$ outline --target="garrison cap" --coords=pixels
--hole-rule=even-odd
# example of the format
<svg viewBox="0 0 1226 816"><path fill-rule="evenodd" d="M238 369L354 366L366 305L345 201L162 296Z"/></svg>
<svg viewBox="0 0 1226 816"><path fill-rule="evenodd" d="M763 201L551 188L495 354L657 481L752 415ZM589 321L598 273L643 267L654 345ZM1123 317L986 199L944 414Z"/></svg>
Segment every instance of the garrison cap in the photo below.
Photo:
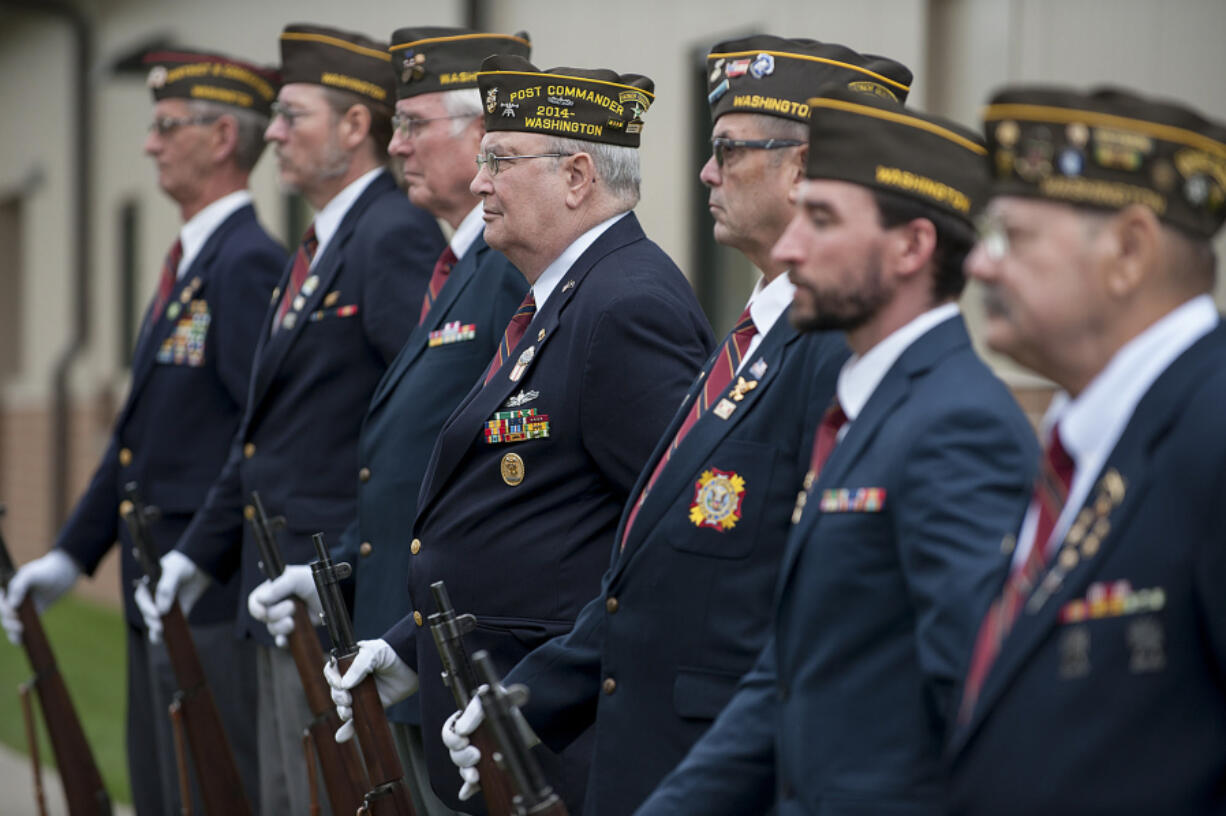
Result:
<svg viewBox="0 0 1226 816"><path fill-rule="evenodd" d="M873 94L904 103L910 90L912 72L902 64L885 57L862 54L844 46L807 39L787 39L769 35L754 36L718 43L707 56L709 101L713 120L729 112L761 113L804 122L809 120L808 99L823 91L827 85L843 86L862 93Z"/></svg>
<svg viewBox="0 0 1226 816"><path fill-rule="evenodd" d="M182 49L149 52L143 59L144 64L150 67L147 82L155 101L172 98L206 101L253 111L268 117L280 83L279 77L275 69L259 66L218 54Z"/></svg>
<svg viewBox="0 0 1226 816"><path fill-rule="evenodd" d="M466 28L444 27L412 27L399 29L393 33L389 50L397 83L397 98L402 99L426 93L477 87L477 73L484 58L494 54L511 54L529 59L531 50L530 35L522 31L512 35L481 32Z"/></svg>
<svg viewBox="0 0 1226 816"><path fill-rule="evenodd" d="M280 37L282 83L309 83L351 92L366 100L392 107L395 100L394 76L390 68L391 60L387 43L376 41L361 34L311 24L292 24L286 26Z"/></svg>
<svg viewBox="0 0 1226 816"><path fill-rule="evenodd" d="M641 117L654 100L654 83L647 77L635 74L618 74L610 70L560 67L542 71L521 56L501 54L485 58L477 77L485 110L486 131L522 131L638 148L643 124Z"/></svg>
<svg viewBox="0 0 1226 816"><path fill-rule="evenodd" d="M986 150L980 138L969 129L935 116L908 109L893 100L841 87L829 87L821 96L807 100L811 108L810 139L806 172L807 177L841 180L911 198L970 224L973 216L985 201L988 179L985 162Z"/></svg>
<svg viewBox="0 0 1226 816"><path fill-rule="evenodd" d="M1164 222L1199 238L1211 239L1226 217L1226 128L1179 103L1145 98L1125 90L1105 88L1087 92L1047 87L1009 87L995 94L984 112L984 125L990 154L991 194L1039 197L1092 208L1112 210L1139 203L1149 207Z"/></svg>

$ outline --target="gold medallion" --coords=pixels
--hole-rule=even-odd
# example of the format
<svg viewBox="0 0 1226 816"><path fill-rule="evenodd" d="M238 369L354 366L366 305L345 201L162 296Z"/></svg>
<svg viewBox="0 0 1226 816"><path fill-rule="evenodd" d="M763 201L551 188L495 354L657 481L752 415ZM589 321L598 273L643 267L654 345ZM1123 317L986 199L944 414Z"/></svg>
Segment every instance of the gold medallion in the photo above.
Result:
<svg viewBox="0 0 1226 816"><path fill-rule="evenodd" d="M502 457L501 464L501 474L505 483L510 486L518 486L523 480L525 471L523 459L517 453L507 453Z"/></svg>

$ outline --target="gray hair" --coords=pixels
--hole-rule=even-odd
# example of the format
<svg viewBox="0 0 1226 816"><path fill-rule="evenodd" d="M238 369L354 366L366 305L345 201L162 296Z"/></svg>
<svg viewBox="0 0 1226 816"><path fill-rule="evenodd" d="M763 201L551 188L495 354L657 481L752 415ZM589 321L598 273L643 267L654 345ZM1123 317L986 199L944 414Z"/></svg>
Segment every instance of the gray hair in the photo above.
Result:
<svg viewBox="0 0 1226 816"><path fill-rule="evenodd" d="M253 111L203 100L190 100L187 107L193 116L202 117L212 117L231 116L236 120L237 132L234 160L239 169L250 174L265 149L264 133L269 123L268 117Z"/></svg>
<svg viewBox="0 0 1226 816"><path fill-rule="evenodd" d="M638 150L631 147L549 136L544 152L568 154L586 153L592 157L597 176L606 184L611 194L624 209L633 209L640 199L641 170Z"/></svg>
<svg viewBox="0 0 1226 816"><path fill-rule="evenodd" d="M458 118L453 119L451 123L451 136L458 136L470 123L470 119L483 116L484 112L480 92L477 88L464 88L455 90L443 91L442 102L447 115Z"/></svg>

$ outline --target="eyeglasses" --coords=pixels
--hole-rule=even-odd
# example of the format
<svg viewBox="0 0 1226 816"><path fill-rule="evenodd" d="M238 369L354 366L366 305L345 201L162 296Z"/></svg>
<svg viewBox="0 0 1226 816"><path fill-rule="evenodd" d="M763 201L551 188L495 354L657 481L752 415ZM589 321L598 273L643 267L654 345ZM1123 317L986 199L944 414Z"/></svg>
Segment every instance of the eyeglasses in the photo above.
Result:
<svg viewBox="0 0 1226 816"><path fill-rule="evenodd" d="M318 111L300 110L279 102L273 102L270 107L271 114L274 119L278 117L285 119L286 123L289 128L294 128L297 120L317 112Z"/></svg>
<svg viewBox="0 0 1226 816"><path fill-rule="evenodd" d="M805 145L805 141L786 139L744 140L716 137L711 139L712 151L718 166L723 167L729 152L741 149L771 150Z"/></svg>
<svg viewBox="0 0 1226 816"><path fill-rule="evenodd" d="M464 113L453 115L427 118L398 114L392 115L391 122L394 130L403 138L412 139L420 135L425 126L432 122L447 120L474 118L480 114L472 113Z"/></svg>
<svg viewBox="0 0 1226 816"><path fill-rule="evenodd" d="M155 117L148 127L149 132L155 132L160 136L166 136L181 127L191 125L210 124L218 120L219 116L213 115L211 116L161 117Z"/></svg>
<svg viewBox="0 0 1226 816"><path fill-rule="evenodd" d="M1007 228L1004 221L999 217L984 213L976 219L975 226L978 239L989 259L993 261L1001 261L1009 254L1011 247Z"/></svg>
<svg viewBox="0 0 1226 816"><path fill-rule="evenodd" d="M555 153L522 155L500 156L492 152L487 153L476 156L476 162L479 168L487 168L491 176L496 176L500 171L500 163L518 159L551 158L569 157L576 154L570 153Z"/></svg>

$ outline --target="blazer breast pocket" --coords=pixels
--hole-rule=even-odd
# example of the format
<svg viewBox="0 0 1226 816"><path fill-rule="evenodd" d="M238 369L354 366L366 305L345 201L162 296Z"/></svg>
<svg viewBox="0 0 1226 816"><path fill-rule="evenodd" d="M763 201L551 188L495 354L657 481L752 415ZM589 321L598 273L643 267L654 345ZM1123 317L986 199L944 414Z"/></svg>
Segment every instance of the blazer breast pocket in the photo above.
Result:
<svg viewBox="0 0 1226 816"><path fill-rule="evenodd" d="M744 558L754 550L763 517L770 509L779 489L771 483L779 480L776 466L779 455L773 445L740 440L724 442L694 475L670 509L665 528L674 548L680 551L717 558Z"/></svg>

